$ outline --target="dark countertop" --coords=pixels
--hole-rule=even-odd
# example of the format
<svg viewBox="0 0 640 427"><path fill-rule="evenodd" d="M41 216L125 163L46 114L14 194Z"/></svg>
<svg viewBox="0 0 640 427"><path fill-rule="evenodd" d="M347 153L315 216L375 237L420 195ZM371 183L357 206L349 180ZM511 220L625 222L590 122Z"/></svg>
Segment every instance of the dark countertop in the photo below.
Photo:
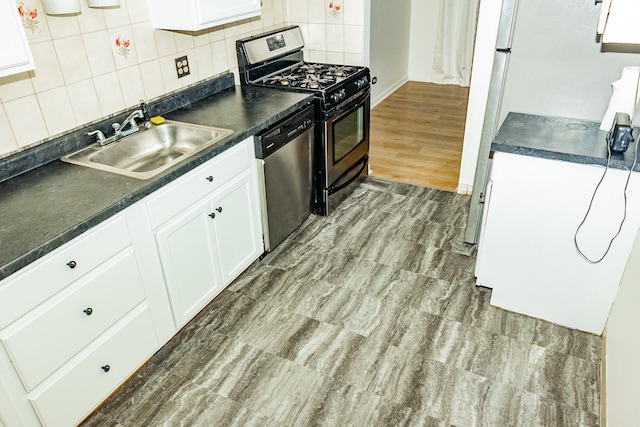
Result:
<svg viewBox="0 0 640 427"><path fill-rule="evenodd" d="M504 152L554 160L558 160L581 164L606 165L608 153L605 137L608 132L599 130L600 123L574 119L532 115L510 112L497 133L491 146L492 151ZM610 166L617 169L628 169L633 165L635 150L635 142L632 142L625 153L612 155ZM639 134L639 129L635 128L633 134L637 140ZM636 165L634 171L640 171L640 165Z"/></svg>
<svg viewBox="0 0 640 427"><path fill-rule="evenodd" d="M165 118L204 125L234 129L234 133L222 142L151 179L140 180L67 163L56 160L0 183L0 280L15 272L115 214L187 172L312 101L312 95L294 92L262 88L243 88L235 86L172 112L164 114Z"/></svg>

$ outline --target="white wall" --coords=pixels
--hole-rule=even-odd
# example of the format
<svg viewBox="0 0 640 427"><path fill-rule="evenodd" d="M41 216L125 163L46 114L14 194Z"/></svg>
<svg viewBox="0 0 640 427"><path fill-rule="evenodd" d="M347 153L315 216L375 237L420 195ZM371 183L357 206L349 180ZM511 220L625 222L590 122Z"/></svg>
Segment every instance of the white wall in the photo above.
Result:
<svg viewBox="0 0 640 427"><path fill-rule="evenodd" d="M614 427L637 427L640 414L638 407L638 387L640 383L640 241L637 237L630 256L615 300L608 320L605 334L606 348L605 370L606 374L606 380L603 389L606 400L606 415L607 425Z"/></svg>
<svg viewBox="0 0 640 427"><path fill-rule="evenodd" d="M431 82L432 78L433 59L436 45L436 35L441 4L441 0L412 0L411 7L410 39L409 56L409 69L408 76L410 81Z"/></svg>
<svg viewBox="0 0 640 427"><path fill-rule="evenodd" d="M501 9L501 3L493 0L481 0L479 8L479 14L470 87L460 172L457 192L464 194L471 194L474 178L487 101L495 51L496 41Z"/></svg>
<svg viewBox="0 0 640 427"><path fill-rule="evenodd" d="M378 103L408 80L408 67L411 13L411 0L397 0L393 2L377 1L368 0L368 4L370 16L369 27L369 65L372 77L377 77L377 84L372 87L372 107Z"/></svg>
<svg viewBox="0 0 640 427"><path fill-rule="evenodd" d="M601 52L602 45L596 41L596 27L601 7L590 0L519 0L510 60L506 76L500 119L500 123L509 111L601 121L611 96L611 83L619 78L624 66L640 64L640 54ZM474 178L491 68L500 7L495 0L482 0L472 75L472 79L458 192L468 192L472 187Z"/></svg>
<svg viewBox="0 0 640 427"><path fill-rule="evenodd" d="M583 119L600 122L607 108L612 92L611 83L619 79L623 66L640 64L640 54L601 53L601 44L597 43L595 33L600 10L591 0L520 0L517 14L511 55L500 116L501 122L509 111Z"/></svg>

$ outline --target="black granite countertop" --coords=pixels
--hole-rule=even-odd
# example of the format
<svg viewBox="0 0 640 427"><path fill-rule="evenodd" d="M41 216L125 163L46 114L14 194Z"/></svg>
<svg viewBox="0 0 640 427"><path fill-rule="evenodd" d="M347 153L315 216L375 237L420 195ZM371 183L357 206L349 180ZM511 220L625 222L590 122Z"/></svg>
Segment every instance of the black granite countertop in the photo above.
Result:
<svg viewBox="0 0 640 427"><path fill-rule="evenodd" d="M608 156L607 144L605 139L607 132L599 129L600 123L574 119L532 115L510 112L497 133L491 146L492 151L496 151L575 163L597 165L606 165ZM626 152L619 154L612 154L610 166L617 169L624 169L629 170L633 163L635 154L635 142L630 144ZM640 130L635 128L633 134L637 140ZM634 171L640 171L640 165L636 165Z"/></svg>
<svg viewBox="0 0 640 427"><path fill-rule="evenodd" d="M0 279L4 278L53 250L156 190L236 144L311 102L312 95L272 89L233 86L206 98L164 115L168 119L176 120L204 125L233 129L234 133L223 142L148 180L140 180L67 163L55 160L0 183Z"/></svg>

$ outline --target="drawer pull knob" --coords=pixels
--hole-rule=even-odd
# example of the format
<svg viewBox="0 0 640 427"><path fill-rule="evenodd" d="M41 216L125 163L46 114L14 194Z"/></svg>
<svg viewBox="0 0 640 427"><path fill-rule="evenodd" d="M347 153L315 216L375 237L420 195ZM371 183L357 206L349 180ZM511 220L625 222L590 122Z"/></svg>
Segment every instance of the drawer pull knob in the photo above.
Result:
<svg viewBox="0 0 640 427"><path fill-rule="evenodd" d="M212 177L214 176L209 176L205 178L210 182L212 182L214 178Z"/></svg>
<svg viewBox="0 0 640 427"><path fill-rule="evenodd" d="M105 372L109 372L110 368L111 370L110 365L107 364L107 365L102 366L101 369Z"/></svg>
<svg viewBox="0 0 640 427"><path fill-rule="evenodd" d="M221 213L222 211L222 207L219 207L215 209L217 212Z"/></svg>
<svg viewBox="0 0 640 427"><path fill-rule="evenodd" d="M76 268L77 264L76 261L72 260L70 261L66 264L70 269L72 269Z"/></svg>
<svg viewBox="0 0 640 427"><path fill-rule="evenodd" d="M216 214L214 213L209 213L211 214L207 215L213 219L215 218Z"/></svg>
<svg viewBox="0 0 640 427"><path fill-rule="evenodd" d="M87 308L82 311L88 316L92 315L93 311L94 310L90 307Z"/></svg>

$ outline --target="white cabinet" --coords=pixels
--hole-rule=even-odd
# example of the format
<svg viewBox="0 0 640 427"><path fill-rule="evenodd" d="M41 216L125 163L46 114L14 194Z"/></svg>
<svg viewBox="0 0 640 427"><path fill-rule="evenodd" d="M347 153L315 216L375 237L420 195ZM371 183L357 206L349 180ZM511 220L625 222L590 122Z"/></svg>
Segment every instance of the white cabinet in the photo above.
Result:
<svg viewBox="0 0 640 427"><path fill-rule="evenodd" d="M598 334L602 332L635 237L640 226L640 175L634 172L629 186L627 217L621 232L602 262L595 264L588 263L579 254L574 246L574 234L585 214L597 183L602 175L604 167L564 162L498 152L494 155L490 184L481 231L476 270L477 284L492 288L491 304L566 326ZM623 192L627 171L609 170L607 177L596 197L588 220L578 235L579 246L591 259L597 259L604 253L610 240L616 233L623 214Z"/></svg>
<svg viewBox="0 0 640 427"><path fill-rule="evenodd" d="M150 199L148 203L152 223L162 224L155 229L155 236L176 325L181 327L196 314L263 252L262 234L257 191L255 164L253 160L252 137L206 163L168 186ZM164 220L168 212L174 213L171 218Z"/></svg>
<svg viewBox="0 0 640 427"><path fill-rule="evenodd" d="M194 316L246 268L262 254L263 248L256 166L250 137L104 222L0 282L0 425L73 425L87 415L132 374L183 325Z"/></svg>
<svg viewBox="0 0 640 427"><path fill-rule="evenodd" d="M261 15L261 0L190 0L179 2L172 0L148 0L151 18L153 27L163 29L196 31Z"/></svg>
<svg viewBox="0 0 640 427"><path fill-rule="evenodd" d="M26 425L37 423L34 411L43 425L71 425L90 413L95 406L125 380L160 346L151 317L140 270L124 214L119 214L4 280L0 284L0 377L12 400L15 411Z"/></svg>
<svg viewBox="0 0 640 427"><path fill-rule="evenodd" d="M17 7L16 3L12 0L0 0L0 37L3 41L0 51L0 77L9 75L34 69L34 63L30 49Z"/></svg>

